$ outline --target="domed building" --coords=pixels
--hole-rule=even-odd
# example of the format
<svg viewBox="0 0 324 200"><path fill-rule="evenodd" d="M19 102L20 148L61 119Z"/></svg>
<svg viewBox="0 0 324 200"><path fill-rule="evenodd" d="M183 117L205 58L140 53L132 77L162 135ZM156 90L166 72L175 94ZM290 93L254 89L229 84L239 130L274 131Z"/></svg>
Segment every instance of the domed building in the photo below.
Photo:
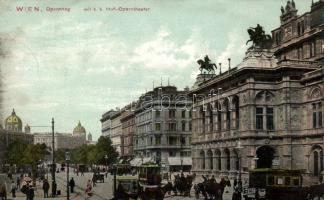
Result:
<svg viewBox="0 0 324 200"><path fill-rule="evenodd" d="M22 121L16 114L14 109L13 108L12 114L10 116L6 118L5 123L5 130L10 131L18 132L22 132Z"/></svg>
<svg viewBox="0 0 324 200"><path fill-rule="evenodd" d="M78 124L73 130L73 136L81 136L85 139L83 140L86 140L86 129L82 126L80 120Z"/></svg>

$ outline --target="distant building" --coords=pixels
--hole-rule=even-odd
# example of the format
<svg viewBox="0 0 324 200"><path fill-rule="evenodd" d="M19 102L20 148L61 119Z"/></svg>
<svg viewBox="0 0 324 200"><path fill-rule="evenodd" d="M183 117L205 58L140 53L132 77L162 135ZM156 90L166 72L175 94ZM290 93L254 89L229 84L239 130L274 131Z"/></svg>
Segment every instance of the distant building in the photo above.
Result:
<svg viewBox="0 0 324 200"><path fill-rule="evenodd" d="M120 154L121 154L121 138L122 134L121 117L121 113L122 112L118 111L113 115L111 117L111 132L110 137L112 141L113 146L115 147L117 152Z"/></svg>
<svg viewBox="0 0 324 200"><path fill-rule="evenodd" d="M23 125L22 121L19 116L18 118L13 108L11 115L6 118L4 122L4 129L0 128L0 165L5 163L6 159L5 155L8 147L13 141L20 140L26 143L27 144L33 144L33 135L28 133L30 133L30 128L27 124L24 131L26 132L22 132L22 129Z"/></svg>
<svg viewBox="0 0 324 200"><path fill-rule="evenodd" d="M78 147L84 144L86 144L86 142L83 137L77 136L72 136L72 134L66 133L57 133L57 131L54 135L54 148L55 150L62 149L73 149ZM52 133L34 133L34 144L42 144L44 143L48 148L52 149Z"/></svg>
<svg viewBox="0 0 324 200"><path fill-rule="evenodd" d="M121 157L127 160L129 160L134 156L133 147L133 138L135 131L135 117L134 110L136 106L136 103L132 103L124 107L121 111L121 120L122 128L121 147Z"/></svg>
<svg viewBox="0 0 324 200"><path fill-rule="evenodd" d="M141 96L135 110L135 125L136 127L134 137L134 150L135 158L132 162L133 166L150 161L158 163L164 166L169 166L171 170L190 169L192 164L191 155L191 110L192 102L187 100L186 95L187 91L178 91L176 87L172 86L161 86L154 89Z"/></svg>
<svg viewBox="0 0 324 200"><path fill-rule="evenodd" d="M80 120L77 125L73 130L73 134L69 133L55 133L54 136L54 148L55 150L60 149L73 149L88 143L86 139L86 129L82 126ZM47 147L52 148L52 133L47 132L43 133L34 133L34 144L40 144L44 143ZM92 138L91 134L90 133L90 138Z"/></svg>
<svg viewBox="0 0 324 200"><path fill-rule="evenodd" d="M122 132L121 123L120 118L121 120L121 114L119 109L118 108L115 110L111 110L102 115L101 121L102 125L102 136L109 137L111 140L113 145L116 149L119 154L121 154L121 146L120 148L121 142L121 136Z"/></svg>

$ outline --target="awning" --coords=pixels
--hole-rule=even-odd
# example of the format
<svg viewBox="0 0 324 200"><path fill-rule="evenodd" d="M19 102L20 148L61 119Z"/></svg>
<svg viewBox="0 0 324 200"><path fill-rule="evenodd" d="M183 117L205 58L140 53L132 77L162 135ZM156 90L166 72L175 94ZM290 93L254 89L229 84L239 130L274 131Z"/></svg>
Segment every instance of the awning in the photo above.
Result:
<svg viewBox="0 0 324 200"><path fill-rule="evenodd" d="M192 161L191 157L182 157L184 158L176 157L169 157L168 160L170 166L181 166L181 159L182 161L182 165L192 165Z"/></svg>
<svg viewBox="0 0 324 200"><path fill-rule="evenodd" d="M131 166L140 166L142 162L141 159L142 158L134 158L134 159L130 161Z"/></svg>

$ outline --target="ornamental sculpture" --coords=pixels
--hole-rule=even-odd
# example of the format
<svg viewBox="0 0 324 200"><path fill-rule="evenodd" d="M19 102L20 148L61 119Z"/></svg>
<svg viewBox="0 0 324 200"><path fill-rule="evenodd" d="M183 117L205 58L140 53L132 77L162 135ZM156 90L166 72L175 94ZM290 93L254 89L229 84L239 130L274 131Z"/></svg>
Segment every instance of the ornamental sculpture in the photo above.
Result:
<svg viewBox="0 0 324 200"><path fill-rule="evenodd" d="M215 71L217 68L216 64L214 63L210 63L211 60L209 58L207 54L204 58L204 60L200 59L196 62L200 65L199 71L200 69L200 71L202 75L202 71L205 70L206 70L208 74L212 72L213 73L215 73Z"/></svg>
<svg viewBox="0 0 324 200"><path fill-rule="evenodd" d="M258 24L257 25L255 28L252 28L252 27L247 30L248 33L250 37L251 38L247 41L246 46L249 42L253 42L253 44L252 48L268 48L271 46L272 40L271 36L264 33L266 32L262 29L264 28Z"/></svg>

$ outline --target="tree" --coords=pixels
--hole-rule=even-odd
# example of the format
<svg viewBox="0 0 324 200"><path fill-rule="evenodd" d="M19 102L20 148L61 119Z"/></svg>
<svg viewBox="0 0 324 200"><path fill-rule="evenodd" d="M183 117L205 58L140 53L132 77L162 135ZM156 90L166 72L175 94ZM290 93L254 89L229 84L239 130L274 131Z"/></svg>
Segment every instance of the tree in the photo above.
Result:
<svg viewBox="0 0 324 200"><path fill-rule="evenodd" d="M24 160L26 164L31 164L32 166L36 166L39 161L40 160L44 160L45 156L46 155L48 154L46 145L44 144L38 144L34 145L32 144L28 144L27 147L24 152L24 156L23 160Z"/></svg>
<svg viewBox="0 0 324 200"><path fill-rule="evenodd" d="M101 164L105 166L106 162L105 156L107 155L108 156L107 160L107 164L111 164L116 162L117 161L118 153L114 147L112 146L112 142L110 138L108 137L101 136L98 140L97 144L96 145L97 154L96 155L97 164Z"/></svg>
<svg viewBox="0 0 324 200"><path fill-rule="evenodd" d="M8 150L6 156L8 160L8 161L11 165L15 164L18 165L22 165L23 163L21 162L23 157L24 157L24 152L27 146L27 144L21 140L15 140L9 145Z"/></svg>

